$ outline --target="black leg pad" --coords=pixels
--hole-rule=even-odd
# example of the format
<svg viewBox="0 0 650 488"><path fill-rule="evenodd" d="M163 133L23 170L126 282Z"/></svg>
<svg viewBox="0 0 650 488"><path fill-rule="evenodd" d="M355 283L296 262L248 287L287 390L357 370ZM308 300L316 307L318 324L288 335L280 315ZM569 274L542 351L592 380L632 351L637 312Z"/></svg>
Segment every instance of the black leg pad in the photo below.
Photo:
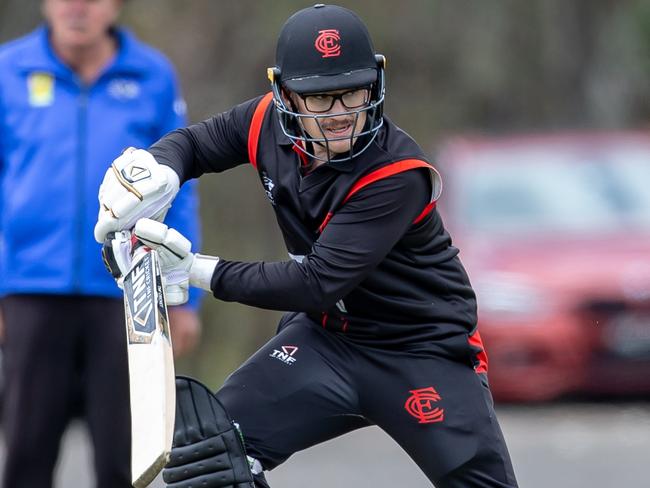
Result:
<svg viewBox="0 0 650 488"><path fill-rule="evenodd" d="M249 466L240 432L230 418L222 405L206 386L191 378L179 376L176 380L176 415L173 445L170 461L163 471L163 479L169 488L254 488L253 477Z"/></svg>

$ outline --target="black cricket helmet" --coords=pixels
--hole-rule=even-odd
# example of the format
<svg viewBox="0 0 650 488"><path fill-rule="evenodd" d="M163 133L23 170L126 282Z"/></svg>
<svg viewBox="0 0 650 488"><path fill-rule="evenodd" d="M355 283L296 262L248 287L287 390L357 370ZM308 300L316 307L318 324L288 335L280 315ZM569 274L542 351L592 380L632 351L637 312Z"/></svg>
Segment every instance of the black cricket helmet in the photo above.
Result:
<svg viewBox="0 0 650 488"><path fill-rule="evenodd" d="M276 66L267 70L272 86L275 104L283 132L302 151L311 157L324 160L314 155L313 145L318 144L328 149L326 162L348 161L368 148L383 124L383 106L385 91L384 75L385 59L381 54L376 54L368 31L364 23L354 12L339 6L319 4L297 12L288 19L281 30L276 51ZM302 95L366 87L370 88L370 98L366 105L340 113L299 113L291 103L287 104L282 94L288 91ZM336 116L354 114L355 118L351 135L328 141L350 139L350 152L333 157L319 120ZM312 137L304 130L301 120L308 118L315 119L323 137ZM361 113L366 113L366 122L360 133L354 129Z"/></svg>

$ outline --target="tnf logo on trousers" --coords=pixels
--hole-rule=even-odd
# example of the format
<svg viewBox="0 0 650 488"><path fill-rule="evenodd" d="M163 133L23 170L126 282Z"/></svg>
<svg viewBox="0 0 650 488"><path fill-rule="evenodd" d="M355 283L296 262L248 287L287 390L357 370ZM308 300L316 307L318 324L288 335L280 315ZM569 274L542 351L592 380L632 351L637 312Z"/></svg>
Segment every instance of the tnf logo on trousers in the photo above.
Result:
<svg viewBox="0 0 650 488"><path fill-rule="evenodd" d="M272 353L268 356L279 360L286 364L291 365L297 360L293 355L297 352L298 348L297 346L281 346L281 350L274 349Z"/></svg>
<svg viewBox="0 0 650 488"><path fill-rule="evenodd" d="M417 419L419 423L434 423L444 421L444 409L433 405L442 398L433 387L428 387L409 391L411 395L406 401L404 407L408 413Z"/></svg>

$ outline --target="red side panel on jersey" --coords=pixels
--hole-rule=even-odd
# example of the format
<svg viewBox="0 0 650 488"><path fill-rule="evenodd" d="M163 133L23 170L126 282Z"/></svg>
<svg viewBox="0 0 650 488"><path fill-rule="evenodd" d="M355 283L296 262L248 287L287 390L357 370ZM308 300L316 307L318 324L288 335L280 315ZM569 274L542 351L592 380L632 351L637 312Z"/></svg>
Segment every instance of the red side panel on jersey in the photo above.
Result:
<svg viewBox="0 0 650 488"><path fill-rule="evenodd" d="M333 216L335 214L332 212L328 212L325 218L319 227L318 230L319 233L323 233L322 232Z"/></svg>
<svg viewBox="0 0 650 488"><path fill-rule="evenodd" d="M413 224L416 224L423 220L429 213L431 213L436 206L436 203L437 202L433 201L428 204L413 222Z"/></svg>
<svg viewBox="0 0 650 488"><path fill-rule="evenodd" d="M479 331L475 329L475 332L468 337L468 341L470 345L475 352L478 363L475 365L475 369L476 373L487 373L488 369L488 357L482 342Z"/></svg>
<svg viewBox="0 0 650 488"><path fill-rule="evenodd" d="M273 93L269 92L261 99L254 112L248 136L248 150L249 160L253 166L257 169L257 152L259 139L264 116L269 105L273 99Z"/></svg>

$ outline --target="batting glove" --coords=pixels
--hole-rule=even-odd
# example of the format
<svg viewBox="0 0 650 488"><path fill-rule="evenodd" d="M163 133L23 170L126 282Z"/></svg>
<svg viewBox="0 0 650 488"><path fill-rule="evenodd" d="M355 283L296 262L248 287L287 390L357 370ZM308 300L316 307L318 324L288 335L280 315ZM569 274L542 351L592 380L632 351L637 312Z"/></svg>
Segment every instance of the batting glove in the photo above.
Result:
<svg viewBox="0 0 650 488"><path fill-rule="evenodd" d="M138 240L158 253L167 302L171 305L178 305L184 303L188 300L188 294L190 285L210 290L210 281L220 258L191 253L191 242L177 231L160 222L149 219L139 219L135 225L134 234Z"/></svg>
<svg viewBox="0 0 650 488"><path fill-rule="evenodd" d="M132 259L133 245L132 236L130 231L122 231L118 232L112 232L108 234L102 248L102 258L106 268L116 281L119 288L123 290L123 279L130 270L132 266Z"/></svg>
<svg viewBox="0 0 650 488"><path fill-rule="evenodd" d="M109 233L126 229L131 229L140 218L146 217L162 220L171 204L179 189L179 177L171 167L158 164L152 154L145 150L132 148L128 148L123 154L113 161L112 165L107 171L100 187L98 196L100 205L98 220L95 226L94 235L97 242L103 243Z"/></svg>

